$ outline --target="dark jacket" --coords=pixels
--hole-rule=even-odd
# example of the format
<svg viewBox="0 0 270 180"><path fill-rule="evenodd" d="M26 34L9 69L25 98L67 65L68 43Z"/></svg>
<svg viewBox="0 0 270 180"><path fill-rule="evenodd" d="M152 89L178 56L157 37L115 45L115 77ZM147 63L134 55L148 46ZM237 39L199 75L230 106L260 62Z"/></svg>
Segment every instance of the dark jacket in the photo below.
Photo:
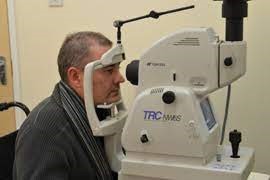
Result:
<svg viewBox="0 0 270 180"><path fill-rule="evenodd" d="M84 149L73 130L68 120L68 117L65 113L60 100L59 89L56 87L52 95L40 103L30 114L19 130L16 142L15 157L13 172L13 180L53 180L57 179L66 180L97 180L94 168L94 162L91 163Z"/></svg>

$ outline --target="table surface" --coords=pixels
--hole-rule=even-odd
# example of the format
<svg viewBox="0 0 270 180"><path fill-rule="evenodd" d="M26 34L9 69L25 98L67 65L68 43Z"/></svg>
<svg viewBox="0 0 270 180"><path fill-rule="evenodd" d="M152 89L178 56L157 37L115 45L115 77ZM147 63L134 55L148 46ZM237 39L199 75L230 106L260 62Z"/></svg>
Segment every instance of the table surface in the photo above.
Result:
<svg viewBox="0 0 270 180"><path fill-rule="evenodd" d="M266 174L260 173L252 172L249 177L248 180L270 180L270 176Z"/></svg>

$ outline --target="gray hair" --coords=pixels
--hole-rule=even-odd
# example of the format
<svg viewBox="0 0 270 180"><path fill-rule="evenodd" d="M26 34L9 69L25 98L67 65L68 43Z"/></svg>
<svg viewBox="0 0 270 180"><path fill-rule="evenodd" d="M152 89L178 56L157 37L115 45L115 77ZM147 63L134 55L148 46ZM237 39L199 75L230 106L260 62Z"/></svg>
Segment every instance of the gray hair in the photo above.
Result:
<svg viewBox="0 0 270 180"><path fill-rule="evenodd" d="M112 42L106 37L102 34L97 32L86 31L82 31L82 32L73 33L67 36L62 45L59 52L57 61L58 63L58 70L62 81L66 82L67 84L67 69L70 67L84 68L85 64L86 65L83 61L86 57L91 57L91 52L92 54L91 47L92 47L97 45L106 47L110 47L112 46Z"/></svg>

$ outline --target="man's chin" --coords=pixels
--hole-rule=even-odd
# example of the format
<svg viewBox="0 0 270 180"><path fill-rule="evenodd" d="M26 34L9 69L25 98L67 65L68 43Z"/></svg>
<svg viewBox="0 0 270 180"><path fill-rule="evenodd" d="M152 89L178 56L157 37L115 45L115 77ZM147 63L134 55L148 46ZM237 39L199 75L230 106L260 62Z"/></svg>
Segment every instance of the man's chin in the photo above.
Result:
<svg viewBox="0 0 270 180"><path fill-rule="evenodd" d="M117 96L112 97L107 101L111 104L112 103L118 102L121 98L118 94Z"/></svg>

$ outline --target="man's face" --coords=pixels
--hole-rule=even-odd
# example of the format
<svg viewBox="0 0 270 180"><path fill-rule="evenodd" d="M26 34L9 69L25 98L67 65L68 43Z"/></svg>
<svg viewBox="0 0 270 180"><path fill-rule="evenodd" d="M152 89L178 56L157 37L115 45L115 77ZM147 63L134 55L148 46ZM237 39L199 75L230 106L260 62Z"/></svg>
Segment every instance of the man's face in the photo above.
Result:
<svg viewBox="0 0 270 180"><path fill-rule="evenodd" d="M93 75L93 91L94 101L95 105L107 103L108 104L115 102L119 100L120 100L120 83L124 82L124 78L122 76L119 71L119 64L115 64L101 69L96 70Z"/></svg>
<svg viewBox="0 0 270 180"><path fill-rule="evenodd" d="M119 64L116 64L103 68L95 70L93 74L93 90L94 104L97 105L106 103L109 104L117 101L120 100L120 83L122 83L125 81L119 70ZM93 52L93 53L91 58L96 60L100 59L102 55L110 49L110 47L107 47L97 46Z"/></svg>

